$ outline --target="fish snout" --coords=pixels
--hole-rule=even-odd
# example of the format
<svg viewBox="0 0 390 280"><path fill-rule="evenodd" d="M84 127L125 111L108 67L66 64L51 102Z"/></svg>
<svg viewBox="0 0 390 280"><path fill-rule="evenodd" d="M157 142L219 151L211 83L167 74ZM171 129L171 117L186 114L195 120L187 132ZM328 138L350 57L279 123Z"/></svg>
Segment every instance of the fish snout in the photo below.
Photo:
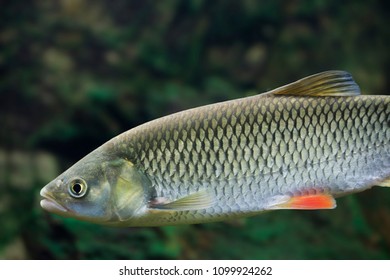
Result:
<svg viewBox="0 0 390 280"><path fill-rule="evenodd" d="M43 198L40 202L41 207L46 210L50 212L62 214L65 212L68 212L68 210L58 203L50 190L50 184L41 189L40 194ZM57 187L58 186L58 182L56 182Z"/></svg>

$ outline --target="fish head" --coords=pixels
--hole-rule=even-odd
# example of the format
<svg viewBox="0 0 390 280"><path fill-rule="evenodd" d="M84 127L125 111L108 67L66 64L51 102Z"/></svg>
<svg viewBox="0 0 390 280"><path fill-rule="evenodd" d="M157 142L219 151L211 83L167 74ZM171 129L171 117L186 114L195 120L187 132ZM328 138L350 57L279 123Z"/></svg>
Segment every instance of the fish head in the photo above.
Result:
<svg viewBox="0 0 390 280"><path fill-rule="evenodd" d="M125 159L113 159L111 158L87 156L74 165L43 188L40 193L43 198L41 201L41 207L48 211L62 216L75 218L81 220L102 224L110 224L114 225L119 222L138 216L147 205L148 195L145 190L147 181L131 162Z"/></svg>

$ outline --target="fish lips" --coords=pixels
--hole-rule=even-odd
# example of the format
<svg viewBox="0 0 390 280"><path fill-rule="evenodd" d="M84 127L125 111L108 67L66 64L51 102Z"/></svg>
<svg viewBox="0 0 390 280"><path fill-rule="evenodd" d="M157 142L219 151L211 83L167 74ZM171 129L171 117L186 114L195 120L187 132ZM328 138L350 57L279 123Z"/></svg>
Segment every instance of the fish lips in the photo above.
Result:
<svg viewBox="0 0 390 280"><path fill-rule="evenodd" d="M42 199L40 202L41 207L46 210L50 212L51 212L64 215L64 214L68 212L68 210L61 205L57 203L53 197L47 192L46 188L44 188L40 191L40 195L45 199Z"/></svg>

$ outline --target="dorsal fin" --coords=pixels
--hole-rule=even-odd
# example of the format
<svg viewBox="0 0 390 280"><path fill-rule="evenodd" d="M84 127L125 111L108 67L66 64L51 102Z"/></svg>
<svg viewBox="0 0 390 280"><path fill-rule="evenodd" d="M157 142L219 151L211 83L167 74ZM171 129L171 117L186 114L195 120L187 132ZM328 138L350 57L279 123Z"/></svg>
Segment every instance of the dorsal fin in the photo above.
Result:
<svg viewBox="0 0 390 280"><path fill-rule="evenodd" d="M294 82L267 92L268 94L281 95L308 96L353 96L360 95L360 88L353 79L352 75L345 71L332 70L312 75Z"/></svg>

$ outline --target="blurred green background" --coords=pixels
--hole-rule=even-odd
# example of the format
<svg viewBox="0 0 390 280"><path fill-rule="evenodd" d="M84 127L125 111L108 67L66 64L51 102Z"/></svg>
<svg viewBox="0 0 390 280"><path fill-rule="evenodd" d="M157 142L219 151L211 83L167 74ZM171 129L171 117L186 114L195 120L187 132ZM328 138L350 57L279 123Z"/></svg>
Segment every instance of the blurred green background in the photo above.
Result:
<svg viewBox="0 0 390 280"><path fill-rule="evenodd" d="M146 121L191 107L246 96L265 91L320 71L338 69L351 72L365 94L390 94L389 8L385 1L355 0L351 1L325 0L290 1L265 0L221 1L192 0L184 1L128 1L80 0L36 1L3 1L0 10L0 248L0 258L5 259L390 259L390 190L377 188L358 194L339 199L337 209L330 211L277 211L255 217L230 222L155 228L108 228L63 218L44 212L39 205L39 189L86 154L114 136Z"/></svg>

